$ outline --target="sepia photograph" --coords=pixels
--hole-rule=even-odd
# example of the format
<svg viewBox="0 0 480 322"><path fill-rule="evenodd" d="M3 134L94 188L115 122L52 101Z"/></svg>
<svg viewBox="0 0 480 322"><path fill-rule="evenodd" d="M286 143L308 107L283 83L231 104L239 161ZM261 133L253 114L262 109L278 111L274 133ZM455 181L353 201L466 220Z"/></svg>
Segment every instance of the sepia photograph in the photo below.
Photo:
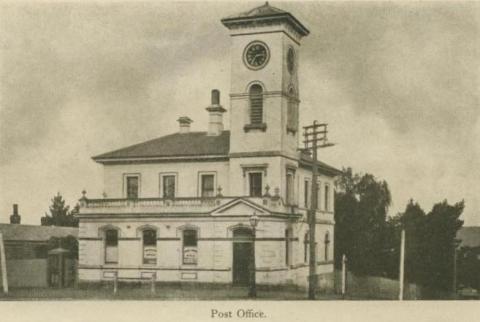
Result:
<svg viewBox="0 0 480 322"><path fill-rule="evenodd" d="M209 301L233 305L228 309L207 305L199 319L271 319L280 303L326 301L335 305L361 301L443 301L447 303L480 300L480 1L95 1L0 1L0 303L118 301L190 301ZM276 301L277 306L262 310L257 306L238 306L245 303Z"/></svg>

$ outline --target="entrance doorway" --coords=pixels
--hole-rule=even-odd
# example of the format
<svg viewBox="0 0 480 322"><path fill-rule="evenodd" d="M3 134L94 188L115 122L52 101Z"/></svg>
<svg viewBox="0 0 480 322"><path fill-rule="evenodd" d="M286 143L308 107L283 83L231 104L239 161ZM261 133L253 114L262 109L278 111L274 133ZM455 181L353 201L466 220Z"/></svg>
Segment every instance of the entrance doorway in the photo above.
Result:
<svg viewBox="0 0 480 322"><path fill-rule="evenodd" d="M251 229L247 228L238 228L233 231L233 285L238 286L248 286L250 281L251 259L252 254L253 250L253 237Z"/></svg>

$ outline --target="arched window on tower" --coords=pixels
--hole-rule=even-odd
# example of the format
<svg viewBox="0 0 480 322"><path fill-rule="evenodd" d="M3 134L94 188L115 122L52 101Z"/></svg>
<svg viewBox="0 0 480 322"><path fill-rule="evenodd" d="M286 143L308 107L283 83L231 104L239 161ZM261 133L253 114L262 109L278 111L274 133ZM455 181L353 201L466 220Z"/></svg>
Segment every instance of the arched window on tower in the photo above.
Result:
<svg viewBox="0 0 480 322"><path fill-rule="evenodd" d="M289 91L288 94L287 115L287 133L290 132L294 133L297 131L298 125L297 126L298 120L298 105L295 93L292 87Z"/></svg>
<svg viewBox="0 0 480 322"><path fill-rule="evenodd" d="M262 124L263 122L263 90L261 86L257 84L255 84L250 87L249 91L250 109L250 123L253 124Z"/></svg>

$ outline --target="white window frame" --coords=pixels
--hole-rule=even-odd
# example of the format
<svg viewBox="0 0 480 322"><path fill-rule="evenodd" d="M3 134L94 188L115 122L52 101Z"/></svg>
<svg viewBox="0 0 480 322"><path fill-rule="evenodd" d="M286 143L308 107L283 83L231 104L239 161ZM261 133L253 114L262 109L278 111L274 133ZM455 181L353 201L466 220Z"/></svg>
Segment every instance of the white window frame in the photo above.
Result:
<svg viewBox="0 0 480 322"><path fill-rule="evenodd" d="M260 197L263 196L264 192L265 178L265 171L261 170L263 169L259 169L255 170L254 169L250 170L246 170L245 173L246 178L245 183L246 181L245 194L246 196L253 197L251 196L250 195L250 173L260 173L262 178L261 195Z"/></svg>
<svg viewBox="0 0 480 322"><path fill-rule="evenodd" d="M127 182L128 178L133 177L137 177L138 179L138 197L136 198L141 198L141 182L142 182L140 173L124 173L123 176L123 194L124 198L128 198L128 189Z"/></svg>
<svg viewBox="0 0 480 322"><path fill-rule="evenodd" d="M324 202L324 211L326 212L330 212L331 210L331 186L329 183L325 183L324 186L323 196ZM328 192L326 188L327 188L328 186Z"/></svg>
<svg viewBox="0 0 480 322"><path fill-rule="evenodd" d="M285 200L288 205L296 205L296 178L296 174L295 169L294 169L287 167L285 174ZM292 179L291 188L290 186L291 191L289 191L288 186L288 177L292 175ZM291 196L288 195L290 192Z"/></svg>
<svg viewBox="0 0 480 322"><path fill-rule="evenodd" d="M322 209L323 202L322 191L323 193L322 185L322 181L318 180L317 181L317 205L316 209L317 211L321 211ZM313 197L311 197L311 198L313 202Z"/></svg>
<svg viewBox="0 0 480 322"><path fill-rule="evenodd" d="M180 263L181 267L193 267L198 266L199 262L199 248L200 232L200 228L197 226L187 224L177 228L177 235L178 237L179 235L181 244L180 245L180 250L179 254L180 258ZM196 263L184 263L184 252L185 248L184 243L184 231L188 231L186 230L191 230L196 231L196 238L197 243L196 250L197 254Z"/></svg>
<svg viewBox="0 0 480 322"><path fill-rule="evenodd" d="M293 239L294 239L293 234L293 229L291 228L286 228L285 231L285 264L287 267L291 266L294 261L294 257L293 259L294 254Z"/></svg>
<svg viewBox="0 0 480 322"><path fill-rule="evenodd" d="M198 172L197 185L197 195L198 197L202 197L202 176L205 175L212 175L214 176L214 180L213 187L214 187L213 196L215 196L217 192L217 172L215 171L200 171Z"/></svg>
<svg viewBox="0 0 480 322"><path fill-rule="evenodd" d="M141 237L140 235L141 241L141 252L142 256L141 262L143 266L156 266L158 263L158 229L156 229L149 227L145 227L141 229ZM144 232L146 231L154 231L155 233L155 263L145 263L145 253L144 236Z"/></svg>
<svg viewBox="0 0 480 322"><path fill-rule="evenodd" d="M118 227L110 226L106 226L101 228L102 239L103 243L103 264L106 265L118 265L120 260L119 254L120 234L120 230ZM107 232L109 231L116 231L117 233L117 239L116 241L117 245L115 246L116 250L116 256L117 260L115 262L113 261L107 261Z"/></svg>
<svg viewBox="0 0 480 322"><path fill-rule="evenodd" d="M307 177L304 177L303 184L303 205L305 208L306 209L310 209L312 200L311 188L312 182L311 178ZM308 182L308 186L307 191L305 191L305 182ZM307 200L305 200L305 192L307 195Z"/></svg>
<svg viewBox="0 0 480 322"><path fill-rule="evenodd" d="M166 176L174 176L175 178L175 196L173 197L177 198L178 196L178 173L176 172L161 172L163 173L159 173L159 197L162 198L163 198L163 178Z"/></svg>

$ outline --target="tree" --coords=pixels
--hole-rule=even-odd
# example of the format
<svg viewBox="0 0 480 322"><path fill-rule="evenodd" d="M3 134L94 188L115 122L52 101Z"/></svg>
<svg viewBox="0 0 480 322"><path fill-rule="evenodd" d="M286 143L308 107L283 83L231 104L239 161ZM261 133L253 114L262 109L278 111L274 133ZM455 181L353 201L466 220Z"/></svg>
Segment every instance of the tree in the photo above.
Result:
<svg viewBox="0 0 480 322"><path fill-rule="evenodd" d="M400 242L399 238L401 229L405 229L406 238L405 253L405 280L423 286L427 297L438 297L438 291L443 292L450 291L452 286L455 239L458 230L464 222L459 219L464 207L464 201L451 205L446 200L436 204L427 215L420 206L411 199L404 212L389 219L390 237L387 243L393 249L391 258L385 258L390 264L389 277L398 278L398 269L394 268L398 265Z"/></svg>
<svg viewBox="0 0 480 322"><path fill-rule="evenodd" d="M425 279L423 283L427 288L443 291L450 291L452 286L455 243L457 232L463 225L463 221L459 219L464 209L464 201L459 202L451 205L445 200L443 202L435 204L427 216L425 226L425 251L424 255L425 263Z"/></svg>
<svg viewBox="0 0 480 322"><path fill-rule="evenodd" d="M45 213L45 216L41 217L41 226L63 226L78 227L78 219L73 216L79 212L79 205L77 204L71 212L69 205L65 205L65 201L61 195L58 192L57 195L52 198L52 204L49 208L50 214Z"/></svg>
<svg viewBox="0 0 480 322"><path fill-rule="evenodd" d="M401 230L405 228L405 253L407 254L405 258L405 280L408 282L419 283L424 280L425 270L424 266L425 242L424 238L425 234L426 215L420 205L411 199L407 205L405 211L393 217L389 218L387 224L389 227L387 243L390 250L390 255L387 259L389 269L387 275L392 278L398 278L399 271L398 267L400 250L400 240Z"/></svg>
<svg viewBox="0 0 480 322"><path fill-rule="evenodd" d="M353 174L352 168L346 168L337 182L337 186L335 219L336 223L335 230L335 246L336 266L340 266L342 254L346 254L349 259L350 269L356 273L366 275L385 275L385 263L381 260L384 256L384 241L386 237L386 218L388 209L391 203L391 195L387 183L376 179L372 174Z"/></svg>

